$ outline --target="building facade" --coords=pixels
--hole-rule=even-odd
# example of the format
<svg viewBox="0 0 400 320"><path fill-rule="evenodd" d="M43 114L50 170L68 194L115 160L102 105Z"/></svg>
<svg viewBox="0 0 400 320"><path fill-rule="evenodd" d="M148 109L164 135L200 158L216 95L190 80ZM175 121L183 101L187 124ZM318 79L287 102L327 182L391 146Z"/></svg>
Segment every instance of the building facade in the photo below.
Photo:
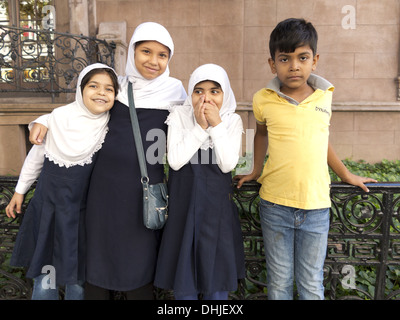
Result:
<svg viewBox="0 0 400 320"><path fill-rule="evenodd" d="M115 67L120 74L124 73L127 45L137 25L146 21L161 22L170 32L175 42L175 53L170 64L171 75L183 81L186 87L191 72L202 63L220 63L227 71L238 102L238 110L250 135L255 126L251 108L252 95L273 78L268 66L269 51L268 44L269 35L279 21L292 17L305 18L313 23L319 34L318 52L321 56L315 73L324 77L335 85L331 131L331 141L341 159L364 160L370 162L377 162L383 159L396 160L400 158L400 0L173 0L25 0L2 0L0 4L0 25L36 29L51 27L57 32L95 37L116 43L115 56ZM46 113L71 99L71 94L66 93L51 97L42 93L1 91L9 84L3 80L0 85L0 175L18 175L29 146L26 142L27 124L41 114ZM2 80L8 74L2 66ZM251 139L244 138L244 147ZM24 36L29 37L29 31Z"/></svg>

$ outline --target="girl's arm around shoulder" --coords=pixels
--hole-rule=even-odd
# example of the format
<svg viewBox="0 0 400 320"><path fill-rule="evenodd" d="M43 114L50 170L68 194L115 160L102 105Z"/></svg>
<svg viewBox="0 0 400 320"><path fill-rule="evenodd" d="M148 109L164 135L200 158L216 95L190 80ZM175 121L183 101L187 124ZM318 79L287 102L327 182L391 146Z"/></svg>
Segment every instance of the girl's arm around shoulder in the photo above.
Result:
<svg viewBox="0 0 400 320"><path fill-rule="evenodd" d="M29 139L32 144L41 145L47 132L48 128L48 121L50 114L46 114L41 116L29 124L29 128L30 132Z"/></svg>
<svg viewBox="0 0 400 320"><path fill-rule="evenodd" d="M213 142L216 155L217 163L222 172L226 173L232 171L236 166L238 162L240 154L242 140L243 128L243 124L241 118L238 114L233 114L230 120L229 127L223 122L214 127L210 128L210 136Z"/></svg>

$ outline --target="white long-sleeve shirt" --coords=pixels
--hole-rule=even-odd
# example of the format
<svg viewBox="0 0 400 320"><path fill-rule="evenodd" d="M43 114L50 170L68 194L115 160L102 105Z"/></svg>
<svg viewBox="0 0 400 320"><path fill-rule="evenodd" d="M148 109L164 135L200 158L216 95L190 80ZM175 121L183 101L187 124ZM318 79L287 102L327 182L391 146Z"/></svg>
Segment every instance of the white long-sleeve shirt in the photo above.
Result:
<svg viewBox="0 0 400 320"><path fill-rule="evenodd" d="M20 174L18 182L15 191L20 194L25 194L39 176L43 166L44 160L44 153L45 151L43 143L42 145L33 145L25 160L22 168Z"/></svg>
<svg viewBox="0 0 400 320"><path fill-rule="evenodd" d="M44 143L41 145L33 145L26 158L25 159L23 166L21 170L15 191L20 194L25 194L39 176L43 166L44 160L44 156L45 150ZM41 116L29 124L29 129L31 129L34 123L39 123L44 125L48 128L48 119L51 114L47 114Z"/></svg>
<svg viewBox="0 0 400 320"><path fill-rule="evenodd" d="M215 127L210 127L205 130L196 122L191 130L181 128L177 122L171 121L168 130L167 149L168 163L173 170L178 170L190 161L193 156L210 136L216 156L216 161L222 172L226 173L232 171L238 163L241 146L243 127L242 120L238 114L232 120L228 129L223 121Z"/></svg>

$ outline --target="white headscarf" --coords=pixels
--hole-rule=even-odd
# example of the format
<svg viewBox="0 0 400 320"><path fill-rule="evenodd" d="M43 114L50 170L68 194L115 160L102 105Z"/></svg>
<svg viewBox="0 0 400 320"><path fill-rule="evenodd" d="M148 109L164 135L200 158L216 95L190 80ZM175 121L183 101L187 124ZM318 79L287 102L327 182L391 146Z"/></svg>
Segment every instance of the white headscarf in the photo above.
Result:
<svg viewBox="0 0 400 320"><path fill-rule="evenodd" d="M170 115L166 122L169 124L178 125L182 127L183 130L191 130L196 123L191 96L196 85L201 82L207 80L216 82L220 85L223 92L224 93L223 102L219 112L222 122L229 128L233 118L238 116L235 112L237 106L235 97L230 85L229 77L223 68L214 64L205 64L194 70L190 77L188 87L188 95L183 106L177 106ZM213 148L213 144L210 138L200 147L203 149Z"/></svg>
<svg viewBox="0 0 400 320"><path fill-rule="evenodd" d="M169 61L174 53L174 46L173 41L168 31L160 24L153 22L146 22L139 25L135 30L129 44L126 71L126 76L119 77L120 87L120 92L117 98L118 100L128 106L129 105L127 93L128 83L132 81L135 104L135 108L145 108L169 110L173 105L182 104L186 97L186 93L181 81L169 76L170 75L168 64L164 73L153 80L148 80L143 77L136 68L134 59L135 55L135 44L140 41L156 41L164 45L170 49Z"/></svg>
<svg viewBox="0 0 400 320"><path fill-rule="evenodd" d="M83 165L91 163L94 153L98 151L101 147L108 129L109 111L96 115L91 113L84 104L81 89L81 82L85 75L93 69L106 68L114 70L106 65L99 63L95 63L82 70L77 81L76 96L75 101L65 106L59 107L53 110L49 117L47 137L45 143L45 156L50 160L62 167L63 166L67 167L78 165Z"/></svg>

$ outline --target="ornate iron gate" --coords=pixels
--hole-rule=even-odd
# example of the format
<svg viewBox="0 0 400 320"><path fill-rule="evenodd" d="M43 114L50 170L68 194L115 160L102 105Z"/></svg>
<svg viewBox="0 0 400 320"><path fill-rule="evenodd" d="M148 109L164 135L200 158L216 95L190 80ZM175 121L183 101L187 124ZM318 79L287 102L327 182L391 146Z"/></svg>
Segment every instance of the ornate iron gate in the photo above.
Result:
<svg viewBox="0 0 400 320"><path fill-rule="evenodd" d="M331 211L331 224L325 264L325 297L332 300L347 299L369 299L373 300L390 299L400 299L400 183L374 184L369 185L370 193L366 194L359 188L335 182L331 187L332 206ZM263 249L263 243L258 212L258 195L259 185L255 182L244 184L241 189L236 191L235 200L239 209L244 240L247 274L246 278L240 282L238 290L230 295L230 299L251 300L266 299L266 274ZM0 177L0 299L29 299L31 290L31 282L25 279L23 270L11 268L8 264L22 216L12 219L6 217L4 210L13 194L17 178ZM171 293L157 291L158 298L171 299ZM123 294L116 293L116 299L123 298ZM24 205L25 209L30 196L29 193Z"/></svg>

